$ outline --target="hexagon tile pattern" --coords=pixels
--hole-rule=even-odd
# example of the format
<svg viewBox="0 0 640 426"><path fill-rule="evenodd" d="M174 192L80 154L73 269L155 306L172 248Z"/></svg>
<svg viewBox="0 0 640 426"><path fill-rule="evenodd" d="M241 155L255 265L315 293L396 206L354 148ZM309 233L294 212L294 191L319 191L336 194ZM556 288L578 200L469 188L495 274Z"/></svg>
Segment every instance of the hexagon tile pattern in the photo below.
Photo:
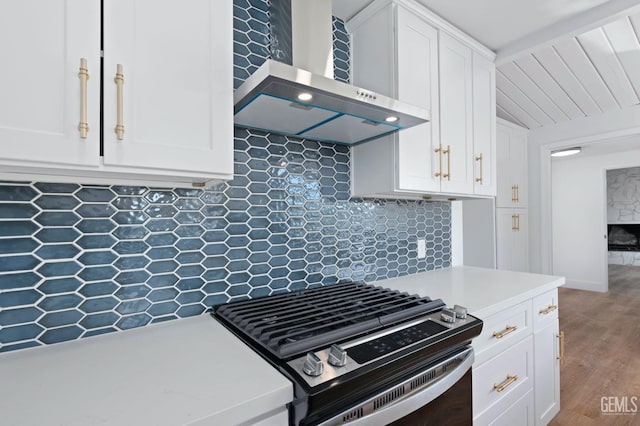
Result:
<svg viewBox="0 0 640 426"><path fill-rule="evenodd" d="M350 279L370 281L449 266L451 255L450 207L449 203L349 199L349 152L347 147L260 133L237 128L235 138L235 180L206 190L0 181L0 352L80 338L203 313L209 306L233 299L254 297ZM234 84L239 84L268 57L268 0L234 0ZM334 20L336 79L348 79L348 36L340 20ZM415 256L417 238L427 238L427 258L419 261Z"/></svg>
<svg viewBox="0 0 640 426"><path fill-rule="evenodd" d="M254 297L349 279L371 281L448 266L450 262L450 204L437 202L365 200L349 199L349 162L348 147L271 135L237 128L235 142L235 180L205 190L63 184L0 182L0 351L62 341L145 325L152 322L200 314L210 306L236 298ZM427 259L416 259L417 238L427 238Z"/></svg>
<svg viewBox="0 0 640 426"><path fill-rule="evenodd" d="M347 83L350 83L350 36L346 29L344 21L339 18L334 16L333 19L333 44L334 66L334 79L340 81Z"/></svg>
<svg viewBox="0 0 640 426"><path fill-rule="evenodd" d="M234 0L234 87L238 88L266 59L270 58L269 0ZM334 16L332 22L334 57L334 79L348 83L350 82L350 36L347 31L344 21Z"/></svg>
<svg viewBox="0 0 640 426"><path fill-rule="evenodd" d="M269 0L233 0L234 28L233 32L234 48L234 87L236 88L270 57L269 40L270 36L269 23Z"/></svg>

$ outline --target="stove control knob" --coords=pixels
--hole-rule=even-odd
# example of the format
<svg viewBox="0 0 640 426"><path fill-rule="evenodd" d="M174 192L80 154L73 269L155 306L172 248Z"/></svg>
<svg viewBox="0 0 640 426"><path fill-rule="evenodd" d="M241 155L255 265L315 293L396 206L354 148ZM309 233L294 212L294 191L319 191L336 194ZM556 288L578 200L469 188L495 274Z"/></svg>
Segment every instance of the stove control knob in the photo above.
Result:
<svg viewBox="0 0 640 426"><path fill-rule="evenodd" d="M308 352L305 361L303 365L303 369L304 373L310 376L314 377L318 376L322 374L324 369L324 365L322 361L316 354L312 352Z"/></svg>
<svg viewBox="0 0 640 426"><path fill-rule="evenodd" d="M445 322L451 323L455 322L456 318L456 314L454 310L449 308L443 308L441 312L441 320Z"/></svg>
<svg viewBox="0 0 640 426"><path fill-rule="evenodd" d="M335 344L331 346L328 359L328 363L333 366L338 367L342 367L346 365L347 361L347 352L339 346Z"/></svg>
<svg viewBox="0 0 640 426"><path fill-rule="evenodd" d="M456 314L456 317L460 319L465 319L467 316L468 312L467 308L463 307L459 305L454 305L453 311L454 310Z"/></svg>

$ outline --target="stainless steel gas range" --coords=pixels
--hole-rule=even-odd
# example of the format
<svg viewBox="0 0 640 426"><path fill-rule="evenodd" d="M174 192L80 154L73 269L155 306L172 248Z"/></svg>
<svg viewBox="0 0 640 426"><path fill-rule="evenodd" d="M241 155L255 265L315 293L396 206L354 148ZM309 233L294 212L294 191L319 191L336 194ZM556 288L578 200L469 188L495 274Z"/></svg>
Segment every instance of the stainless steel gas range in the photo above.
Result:
<svg viewBox="0 0 640 426"><path fill-rule="evenodd" d="M471 339L480 334L483 323L458 305L448 309L443 302L365 284L345 283L214 306L213 315L294 382L294 400L290 406L290 425L374 425L378 424L461 425L472 423L471 370L473 351L470 345Z"/></svg>

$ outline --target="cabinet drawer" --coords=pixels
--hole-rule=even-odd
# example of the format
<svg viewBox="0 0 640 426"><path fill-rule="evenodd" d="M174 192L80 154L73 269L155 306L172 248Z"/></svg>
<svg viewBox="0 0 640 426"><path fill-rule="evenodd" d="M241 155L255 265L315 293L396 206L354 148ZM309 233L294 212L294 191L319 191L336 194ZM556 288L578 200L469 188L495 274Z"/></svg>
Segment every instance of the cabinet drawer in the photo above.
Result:
<svg viewBox="0 0 640 426"><path fill-rule="evenodd" d="M527 301L499 312L484 319L484 326L481 334L473 340L473 345L476 356L476 361L477 365L502 352L519 340L531 334L531 301Z"/></svg>
<svg viewBox="0 0 640 426"><path fill-rule="evenodd" d="M481 416L474 418L473 426L483 426L487 425L494 426L511 426L515 425L522 426L534 426L534 400L533 391L529 390L528 392L516 399L513 403L503 406L499 404L483 413Z"/></svg>
<svg viewBox="0 0 640 426"><path fill-rule="evenodd" d="M558 293L557 289L555 289L537 296L533 300L533 316L534 332L539 330L548 324L551 323L558 318Z"/></svg>
<svg viewBox="0 0 640 426"><path fill-rule="evenodd" d="M509 348L499 355L484 363L473 370L473 410L474 416L482 415L484 411L509 397L513 398L512 392L526 392L533 387L533 336L528 337Z"/></svg>

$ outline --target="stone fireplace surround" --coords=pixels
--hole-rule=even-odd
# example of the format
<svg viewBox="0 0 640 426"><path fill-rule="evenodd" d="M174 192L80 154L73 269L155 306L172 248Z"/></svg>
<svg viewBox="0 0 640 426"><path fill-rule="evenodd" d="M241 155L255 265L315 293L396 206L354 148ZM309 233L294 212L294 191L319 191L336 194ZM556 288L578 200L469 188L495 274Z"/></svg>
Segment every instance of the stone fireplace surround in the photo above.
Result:
<svg viewBox="0 0 640 426"><path fill-rule="evenodd" d="M608 243L609 247L608 254L608 263L611 264L640 266L640 223L635 223L631 224L625 223L610 223L608 226Z"/></svg>
<svg viewBox="0 0 640 426"><path fill-rule="evenodd" d="M632 167L628 168L607 170L607 201L608 233L610 233L613 226L620 227L633 234L640 240L640 167ZM640 266L640 251L632 251L629 247L612 245L612 241L609 235L608 263L611 264Z"/></svg>

